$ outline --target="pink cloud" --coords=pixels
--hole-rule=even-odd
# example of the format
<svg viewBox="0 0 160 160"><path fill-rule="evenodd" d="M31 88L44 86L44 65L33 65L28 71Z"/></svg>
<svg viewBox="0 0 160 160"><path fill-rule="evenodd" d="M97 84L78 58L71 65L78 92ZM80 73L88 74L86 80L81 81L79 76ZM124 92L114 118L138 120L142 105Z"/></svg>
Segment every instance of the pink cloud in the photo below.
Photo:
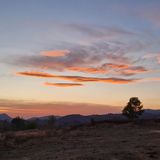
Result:
<svg viewBox="0 0 160 160"><path fill-rule="evenodd" d="M62 57L70 53L70 51L68 50L52 50L50 51L43 51L40 53L42 56L53 57Z"/></svg>
<svg viewBox="0 0 160 160"><path fill-rule="evenodd" d="M142 58L147 59L155 59L157 62L158 63L160 64L160 53L149 53L151 54L147 54Z"/></svg>

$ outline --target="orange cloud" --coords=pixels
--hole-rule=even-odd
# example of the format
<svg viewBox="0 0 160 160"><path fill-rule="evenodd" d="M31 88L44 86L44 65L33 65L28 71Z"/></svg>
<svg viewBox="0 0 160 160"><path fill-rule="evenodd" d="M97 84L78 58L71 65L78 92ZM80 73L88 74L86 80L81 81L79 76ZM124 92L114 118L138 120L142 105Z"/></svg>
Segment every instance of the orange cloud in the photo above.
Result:
<svg viewBox="0 0 160 160"><path fill-rule="evenodd" d="M129 79L117 78L111 77L113 78L102 78L92 77L76 76L72 76L58 75L54 75L42 72L18 72L17 75L28 76L38 77L47 78L55 78L59 79L68 80L74 82L102 82L107 83L120 84L124 84L131 83L136 81L136 79Z"/></svg>
<svg viewBox="0 0 160 160"><path fill-rule="evenodd" d="M61 87L65 87L78 86L83 86L83 84L77 83L53 83L47 82L43 84L46 86L52 86Z"/></svg>
<svg viewBox="0 0 160 160"><path fill-rule="evenodd" d="M41 54L42 56L53 57L62 57L70 53L70 51L68 50L53 50L51 51L42 51Z"/></svg>
<svg viewBox="0 0 160 160"><path fill-rule="evenodd" d="M28 76L35 77L48 78L53 78L54 76L54 75L42 72L32 71L28 72L17 72L16 75L23 76Z"/></svg>
<svg viewBox="0 0 160 160"><path fill-rule="evenodd" d="M86 67L70 67L66 69L68 70L80 72L89 73L107 73L108 71L106 69L100 68Z"/></svg>
<svg viewBox="0 0 160 160"><path fill-rule="evenodd" d="M130 79L116 78L112 77L114 78L102 78L92 77L76 76L55 76L55 78L57 78L71 81L76 82L101 82L105 83L120 84L124 84L131 83L136 81L136 79Z"/></svg>
<svg viewBox="0 0 160 160"><path fill-rule="evenodd" d="M99 79L99 82L102 82L116 84L124 84L136 82L136 79L129 79L115 78L103 78Z"/></svg>
<svg viewBox="0 0 160 160"><path fill-rule="evenodd" d="M126 69L121 72L121 74L126 75L127 76L136 74L141 73L142 73L150 71L145 68L141 66L134 66L136 67L131 67Z"/></svg>

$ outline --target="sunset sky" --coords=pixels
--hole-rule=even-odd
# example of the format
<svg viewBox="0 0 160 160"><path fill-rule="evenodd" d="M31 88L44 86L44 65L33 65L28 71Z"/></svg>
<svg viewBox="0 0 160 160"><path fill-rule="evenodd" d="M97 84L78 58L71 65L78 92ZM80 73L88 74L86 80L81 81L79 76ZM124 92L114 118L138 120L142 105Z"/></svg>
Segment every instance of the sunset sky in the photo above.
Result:
<svg viewBox="0 0 160 160"><path fill-rule="evenodd" d="M0 113L6 113L12 116L19 115L25 117L39 116L51 114L57 115L76 114L103 114L111 112L120 112L123 107L131 97L137 96L143 102L144 108L160 109L160 10L160 0L73 0L0 0L0 100Z"/></svg>

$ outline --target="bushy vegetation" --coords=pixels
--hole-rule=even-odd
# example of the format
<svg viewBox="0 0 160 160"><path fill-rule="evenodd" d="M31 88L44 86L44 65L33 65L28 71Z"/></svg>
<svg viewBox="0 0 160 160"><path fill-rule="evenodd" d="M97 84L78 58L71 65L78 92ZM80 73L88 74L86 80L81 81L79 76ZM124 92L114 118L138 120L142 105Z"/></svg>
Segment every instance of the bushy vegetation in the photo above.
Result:
<svg viewBox="0 0 160 160"><path fill-rule="evenodd" d="M13 118L11 122L11 123L13 130L24 130L26 126L25 120L23 118L17 117L15 118Z"/></svg>
<svg viewBox="0 0 160 160"><path fill-rule="evenodd" d="M55 126L56 119L54 115L48 117L48 121L47 119L43 121L42 119L42 121L38 119L32 120L26 120L20 117L16 117L12 119L12 121L8 122L10 121L0 121L0 132L11 131L13 130L14 131L26 130L39 129L53 129Z"/></svg>
<svg viewBox="0 0 160 160"><path fill-rule="evenodd" d="M6 121L0 121L0 132L8 131L11 130L11 126L10 122L9 122L5 120Z"/></svg>
<svg viewBox="0 0 160 160"><path fill-rule="evenodd" d="M126 116L130 119L132 119L132 120L137 118L141 115L143 115L141 114L145 111L141 108L143 108L143 106L141 102L138 98L139 97L132 97L132 99L131 97L129 101L122 111L122 114Z"/></svg>

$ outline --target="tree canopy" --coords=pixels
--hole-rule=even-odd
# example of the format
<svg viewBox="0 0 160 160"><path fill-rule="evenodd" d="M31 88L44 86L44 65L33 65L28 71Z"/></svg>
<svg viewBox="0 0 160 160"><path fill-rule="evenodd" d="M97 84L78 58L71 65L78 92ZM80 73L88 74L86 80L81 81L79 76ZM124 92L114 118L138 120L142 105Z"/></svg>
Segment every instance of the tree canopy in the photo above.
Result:
<svg viewBox="0 0 160 160"><path fill-rule="evenodd" d="M130 119L135 119L139 117L141 114L142 116L142 114L144 110L143 109L142 110L143 106L141 102L138 98L139 97L132 97L132 99L131 97L129 101L122 111L122 114L126 116Z"/></svg>

